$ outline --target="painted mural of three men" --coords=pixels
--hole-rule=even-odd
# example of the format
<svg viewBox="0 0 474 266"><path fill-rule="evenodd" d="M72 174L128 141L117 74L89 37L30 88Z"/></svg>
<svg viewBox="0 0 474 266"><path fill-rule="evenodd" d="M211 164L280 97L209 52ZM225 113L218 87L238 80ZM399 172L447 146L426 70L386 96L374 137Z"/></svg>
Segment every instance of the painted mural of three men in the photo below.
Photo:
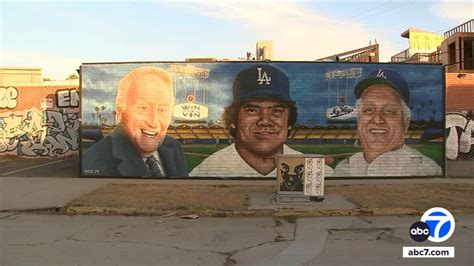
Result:
<svg viewBox="0 0 474 266"><path fill-rule="evenodd" d="M224 109L221 117L235 142L209 155L189 172L181 144L165 133L172 122L173 108L176 96L173 86L173 78L164 68L152 66L138 67L131 71L119 82L115 102L115 113L117 126L111 134L89 148L82 156L82 175L141 177L188 177L220 177L276 178L275 157L279 154L302 154L287 145L287 140L295 126L298 118L298 106L291 94L293 80L281 69L270 64L252 64L238 71L232 83L232 102ZM334 169L326 165L325 176L430 176L442 174L442 169L435 161L405 144L405 135L409 127L412 116L410 109L410 89L406 80L394 70L379 68L357 82L354 91L358 113L357 132L362 147L361 151L337 163Z"/></svg>

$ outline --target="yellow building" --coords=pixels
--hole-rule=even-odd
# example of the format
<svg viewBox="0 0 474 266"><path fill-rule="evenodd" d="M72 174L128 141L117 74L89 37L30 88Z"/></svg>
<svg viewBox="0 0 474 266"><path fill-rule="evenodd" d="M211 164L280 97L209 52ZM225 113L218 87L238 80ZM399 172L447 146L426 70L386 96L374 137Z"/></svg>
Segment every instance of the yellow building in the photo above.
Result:
<svg viewBox="0 0 474 266"><path fill-rule="evenodd" d="M256 60L258 61L273 60L273 42L271 41L258 41L256 45Z"/></svg>
<svg viewBox="0 0 474 266"><path fill-rule="evenodd" d="M436 62L439 58L432 58L431 54L437 51L438 48L445 39L442 35L432 33L424 31L419 29L414 28L410 28L401 34L401 37L408 38L409 42L409 48L391 57L391 62L410 63L431 63Z"/></svg>
<svg viewBox="0 0 474 266"><path fill-rule="evenodd" d="M430 53L436 51L438 46L440 46L444 39L443 35L436 34L428 32L414 28L410 28L402 33L401 36L409 39L409 56L412 56L417 53Z"/></svg>
<svg viewBox="0 0 474 266"><path fill-rule="evenodd" d="M43 79L42 81L41 68L23 67L0 67L0 86L37 86L42 85Z"/></svg>
<svg viewBox="0 0 474 266"><path fill-rule="evenodd" d="M42 69L35 67L0 67L0 86L38 86L79 86L79 79L62 80L44 81L42 77Z"/></svg>

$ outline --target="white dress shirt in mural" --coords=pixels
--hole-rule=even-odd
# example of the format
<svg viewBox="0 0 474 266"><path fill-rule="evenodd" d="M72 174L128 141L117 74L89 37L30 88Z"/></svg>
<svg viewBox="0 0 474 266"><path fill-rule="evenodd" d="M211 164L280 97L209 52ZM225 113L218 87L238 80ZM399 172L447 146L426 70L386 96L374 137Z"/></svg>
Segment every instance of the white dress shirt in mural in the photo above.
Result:
<svg viewBox="0 0 474 266"><path fill-rule="evenodd" d="M215 177L260 177L276 178L276 169L266 175L262 175L245 162L238 153L235 147L235 144L232 144L227 147L216 152L207 158L190 172L190 176ZM283 154L302 154L302 153L292 149L285 145L283 145ZM325 172L326 177L333 172L333 169L326 165Z"/></svg>
<svg viewBox="0 0 474 266"><path fill-rule="evenodd" d="M363 156L362 152L357 153L349 158L342 161L338 164L334 170L333 176L357 176L359 177L368 176L437 176L442 175L442 168L430 158L422 154L416 150L404 145L400 149L386 153L376 158L373 162L368 163Z"/></svg>

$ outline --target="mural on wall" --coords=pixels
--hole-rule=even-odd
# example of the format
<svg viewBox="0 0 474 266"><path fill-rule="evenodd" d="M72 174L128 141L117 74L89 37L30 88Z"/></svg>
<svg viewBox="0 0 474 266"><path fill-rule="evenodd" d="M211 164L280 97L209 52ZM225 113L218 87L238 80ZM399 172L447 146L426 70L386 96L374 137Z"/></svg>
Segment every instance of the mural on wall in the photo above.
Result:
<svg viewBox="0 0 474 266"><path fill-rule="evenodd" d="M279 154L324 154L326 165L324 171L326 176L439 176L443 174L444 160L443 147L444 111L443 69L438 65L374 64L295 62L226 62L212 63L159 62L155 63L86 64L82 65L82 174L95 176L162 177L217 177L276 178L275 157ZM425 132L438 132L431 136Z"/></svg>
<svg viewBox="0 0 474 266"><path fill-rule="evenodd" d="M173 83L171 75L161 68L146 66L135 69L127 74L119 83L117 91L115 112L117 125L113 132L102 140L83 152L82 163L85 174L94 174L108 176L135 176L158 177L187 176L188 174L185 158L181 146L178 141L171 137L165 135L170 124L174 106Z"/></svg>
<svg viewBox="0 0 474 266"><path fill-rule="evenodd" d="M64 157L78 155L79 145L79 130L80 126L79 107L79 92L75 89L66 89L60 90L56 88L36 87L32 88L24 87L19 88L9 87L16 90L16 96L17 106L8 109L4 108L0 108L0 156L5 155L9 155L29 157ZM59 105L64 108L58 108Z"/></svg>
<svg viewBox="0 0 474 266"><path fill-rule="evenodd" d="M446 113L446 128L447 132L446 147L446 158L453 160L474 160L474 127L473 116L472 111L466 114L462 113Z"/></svg>
<svg viewBox="0 0 474 266"><path fill-rule="evenodd" d="M406 80L398 73L390 69L382 68L372 72L356 84L354 92L357 99L356 106L358 112L357 131L363 151L357 153L342 161L336 166L334 175L339 176L435 176L442 174L441 167L430 158L405 144L405 134L409 128L412 117L410 107L410 88Z"/></svg>

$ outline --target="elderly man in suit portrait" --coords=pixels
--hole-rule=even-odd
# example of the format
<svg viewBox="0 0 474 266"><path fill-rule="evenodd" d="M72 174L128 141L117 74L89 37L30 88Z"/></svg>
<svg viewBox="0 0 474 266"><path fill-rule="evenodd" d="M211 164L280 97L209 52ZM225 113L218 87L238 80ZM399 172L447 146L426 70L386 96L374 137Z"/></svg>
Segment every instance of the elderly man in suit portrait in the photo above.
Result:
<svg viewBox="0 0 474 266"><path fill-rule="evenodd" d="M138 68L127 74L119 83L115 106L117 126L111 134L88 149L83 156L82 163L83 175L142 177L183 177L188 175L185 157L179 142L165 134L171 121L174 102L173 83L170 74L161 68L148 66Z"/></svg>

